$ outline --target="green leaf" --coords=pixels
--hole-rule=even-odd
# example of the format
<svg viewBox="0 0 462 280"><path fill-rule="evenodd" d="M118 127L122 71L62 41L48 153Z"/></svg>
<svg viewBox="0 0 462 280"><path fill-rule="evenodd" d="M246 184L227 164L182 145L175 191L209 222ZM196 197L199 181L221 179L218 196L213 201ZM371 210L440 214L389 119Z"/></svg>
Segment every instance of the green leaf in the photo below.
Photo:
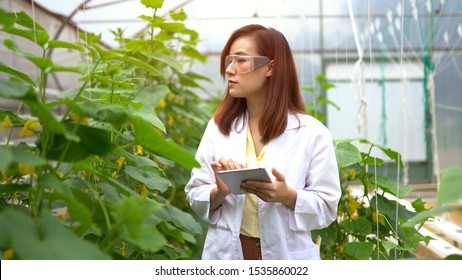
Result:
<svg viewBox="0 0 462 280"><path fill-rule="evenodd" d="M388 179L384 177L377 176L375 181L375 177L373 177L369 178L369 180L370 184L375 186L376 183L380 188L381 188L387 192L399 198L402 198L411 192L412 192L412 188L408 186L401 183L398 184L397 182Z"/></svg>
<svg viewBox="0 0 462 280"><path fill-rule="evenodd" d="M34 91L31 85L28 85L8 80L0 79L0 97L1 97L9 99L28 100L36 100L37 96Z"/></svg>
<svg viewBox="0 0 462 280"><path fill-rule="evenodd" d="M135 130L135 142L140 145L158 154L159 155L171 160L189 169L200 166L192 154L187 151L171 140L165 138L161 131L148 122L142 118L138 116L133 116L132 120Z"/></svg>
<svg viewBox="0 0 462 280"><path fill-rule="evenodd" d="M13 162L13 154L11 150L6 146L2 146L4 145L0 146L0 171L3 170L7 169L12 162Z"/></svg>
<svg viewBox="0 0 462 280"><path fill-rule="evenodd" d="M350 242L352 243L347 243L345 246L345 252L349 255L353 257L358 260L367 260L371 258L371 256L374 244L367 242Z"/></svg>
<svg viewBox="0 0 462 280"><path fill-rule="evenodd" d="M462 198L462 167L453 167L442 171L441 174L441 179L439 188L437 196L437 202L441 204L443 203L456 202Z"/></svg>
<svg viewBox="0 0 462 280"><path fill-rule="evenodd" d="M307 86L302 86L301 89L304 90L314 93L316 92L316 88Z"/></svg>
<svg viewBox="0 0 462 280"><path fill-rule="evenodd" d="M15 24L15 17L14 13L7 12L7 11L1 8L0 9L0 25L4 26L5 27L9 27Z"/></svg>
<svg viewBox="0 0 462 280"><path fill-rule="evenodd" d="M84 52L85 50L81 45L69 42L64 41L52 40L47 43L45 47L46 49L61 48L72 49L80 52Z"/></svg>
<svg viewBox="0 0 462 280"><path fill-rule="evenodd" d="M129 197L113 205L113 209L110 211L121 234L121 237L141 249L149 252L154 253L161 249L167 242L161 233L156 229L154 225L145 223L146 218L154 212L159 206L158 202L141 197Z"/></svg>
<svg viewBox="0 0 462 280"><path fill-rule="evenodd" d="M107 104L95 102L87 104L82 108L85 114L90 117L97 120L110 123L116 127L119 127L126 123L129 118L129 113L126 107L120 105L114 104Z"/></svg>
<svg viewBox="0 0 462 280"><path fill-rule="evenodd" d="M147 113L135 111L132 115L140 118L148 122L158 129L164 133L166 133L166 130L164 125L160 119L153 114L151 113Z"/></svg>
<svg viewBox="0 0 462 280"><path fill-rule="evenodd" d="M141 3L148 8L158 9L162 7L164 0L141 0Z"/></svg>
<svg viewBox="0 0 462 280"><path fill-rule="evenodd" d="M92 222L92 212L88 209L79 200L74 197L73 193L70 188L59 179L56 175L52 174L47 174L39 177L39 182L43 185L54 191L54 195L56 198L63 199L66 203L69 213L74 220L80 222L82 226L89 227Z"/></svg>
<svg viewBox="0 0 462 280"><path fill-rule="evenodd" d="M50 110L41 103L35 101L25 100L25 102L29 107L32 115L38 117L41 125L49 132L58 134L62 135L67 139L73 141L79 141L79 137L74 133L70 130L67 130L65 125L57 120Z"/></svg>
<svg viewBox="0 0 462 280"><path fill-rule="evenodd" d="M160 176L148 168L138 168L131 166L126 166L125 171L127 175L136 180L144 184L148 189L153 190L157 190L164 193L171 184L170 181Z"/></svg>
<svg viewBox="0 0 462 280"><path fill-rule="evenodd" d="M122 235L122 238L141 249L151 253L156 253L166 245L167 241L162 233L159 232L154 225L142 224L140 228L140 233L138 237L134 237L130 235Z"/></svg>
<svg viewBox="0 0 462 280"><path fill-rule="evenodd" d="M184 10L185 9L181 9L178 11L171 10L169 13L171 18L176 21L183 21L187 19L187 15Z"/></svg>
<svg viewBox="0 0 462 280"><path fill-rule="evenodd" d="M35 224L34 220L21 211L9 209L0 212L0 227L3 229L0 232L0 246L4 248L12 248L19 259L32 260L109 260L109 256L92 243L81 239L59 223L46 211L42 211L39 224Z"/></svg>
<svg viewBox="0 0 462 280"><path fill-rule="evenodd" d="M362 160L361 155L359 151L355 146L350 143L346 142L341 142L336 145L335 149L335 153L337 160L338 166L342 168L345 167L358 163Z"/></svg>
<svg viewBox="0 0 462 280"><path fill-rule="evenodd" d="M31 152L28 147L22 144L20 144L16 146L9 146L13 155L13 160L17 163L21 163L30 166L43 166L48 165L48 161L38 155Z"/></svg>
<svg viewBox="0 0 462 280"><path fill-rule="evenodd" d="M359 142L363 144L368 144L378 148L384 152L389 158L393 160L400 165L401 168L404 168L404 163L403 163L401 154L400 154L396 151L395 151L388 147L382 146L371 142L366 139L359 139Z"/></svg>
<svg viewBox="0 0 462 280"><path fill-rule="evenodd" d="M30 84L30 85L35 87L35 84L33 80L26 74L9 67L10 66L5 65L4 63L0 62L0 71L10 75L11 76L16 77Z"/></svg>
<svg viewBox="0 0 462 280"><path fill-rule="evenodd" d="M180 22L164 22L160 24L159 25L158 27L165 31L172 32L182 32L185 28L185 24Z"/></svg>
<svg viewBox="0 0 462 280"><path fill-rule="evenodd" d="M142 51L141 53L147 57L155 60L164 63L170 67L178 71L183 71L183 62L177 59L174 59L173 57L162 54L158 54L146 51Z"/></svg>
<svg viewBox="0 0 462 280"><path fill-rule="evenodd" d="M462 211L462 206L452 205L443 205L441 206L437 206L429 210L421 212L416 215L412 217L403 224L402 227L411 227L416 225L416 224L426 220L431 217L439 216L444 213L452 211Z"/></svg>
<svg viewBox="0 0 462 280"><path fill-rule="evenodd" d="M387 216L390 220L395 221L396 213L396 209L398 205L398 219L401 221L407 221L417 214L408 210L402 205L395 201L388 200L388 199L381 195L375 195L371 200L370 204L372 209L377 210L381 213ZM377 201L378 209L376 209L376 199Z"/></svg>
<svg viewBox="0 0 462 280"><path fill-rule="evenodd" d="M51 137L52 146L47 148L46 155L48 159L58 160L62 160L66 162L75 162L80 161L91 155L96 155L103 156L107 154L115 148L115 146L111 141L111 135L110 131L94 127L90 127L75 123L69 123L65 124L71 129L76 129L76 134L80 140L78 142L66 140L61 134L53 134Z"/></svg>
<svg viewBox="0 0 462 280"><path fill-rule="evenodd" d="M126 62L126 63L134 65L140 68L149 72L153 75L159 77L163 79L167 79L165 74L149 64L136 58L114 52L103 52L104 58L104 59L111 60L116 60Z"/></svg>
<svg viewBox="0 0 462 280"><path fill-rule="evenodd" d="M17 192L26 191L32 187L32 185L30 184L0 184L0 193L13 193Z"/></svg>
<svg viewBox="0 0 462 280"><path fill-rule="evenodd" d="M341 222L341 226L343 226L347 232L355 236L364 236L364 237L368 235L372 232L372 229L371 222L367 219L363 217L359 217L358 220L354 221L350 220L345 220Z"/></svg>
<svg viewBox="0 0 462 280"><path fill-rule="evenodd" d="M172 222L175 226L179 227L183 230L193 234L198 234L202 233L202 228L200 225L192 215L181 210L173 206L165 200L165 206L167 207L160 208L154 213L157 217L164 221L168 221Z"/></svg>
<svg viewBox="0 0 462 280"><path fill-rule="evenodd" d="M33 42L35 42L42 47L48 42L49 36L46 30L40 25L36 22L26 13L26 12L22 11L18 13L13 13L16 25L8 25L3 27L2 31L25 38ZM22 27L24 28L18 28L15 26Z"/></svg>
<svg viewBox="0 0 462 280"><path fill-rule="evenodd" d="M205 63L207 59L207 56L201 53L195 48L191 46L184 46L181 48L181 52L187 56L198 60L202 62L203 63Z"/></svg>
<svg viewBox="0 0 462 280"><path fill-rule="evenodd" d="M120 150L115 151L115 154L119 155L124 157L130 161L135 163L139 167L152 167L158 169L159 171L161 170L158 165L158 164L153 161L148 157L144 156L140 156L135 154L130 153L124 150L118 149Z"/></svg>

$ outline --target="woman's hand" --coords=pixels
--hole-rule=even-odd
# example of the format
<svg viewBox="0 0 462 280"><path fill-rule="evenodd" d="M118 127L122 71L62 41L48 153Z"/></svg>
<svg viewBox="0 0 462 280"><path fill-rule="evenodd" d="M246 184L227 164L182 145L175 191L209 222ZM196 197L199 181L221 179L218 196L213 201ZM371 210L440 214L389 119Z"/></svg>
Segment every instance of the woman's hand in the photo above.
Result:
<svg viewBox="0 0 462 280"><path fill-rule="evenodd" d="M223 181L218 175L218 171L240 169L245 168L245 165L239 163L233 160L229 159L220 158L219 160L211 163L211 166L214 171L217 184L217 187L212 190L210 195L211 211L213 211L220 207L224 200L226 196L230 193L229 189Z"/></svg>
<svg viewBox="0 0 462 280"><path fill-rule="evenodd" d="M273 168L271 173L275 176L275 180L271 183L260 181L246 181L241 184L241 189L246 192L254 194L264 201L267 202L278 202L282 203L290 209L294 209L296 201L297 195L296 190L292 188L287 185L285 180L285 176L274 168Z"/></svg>

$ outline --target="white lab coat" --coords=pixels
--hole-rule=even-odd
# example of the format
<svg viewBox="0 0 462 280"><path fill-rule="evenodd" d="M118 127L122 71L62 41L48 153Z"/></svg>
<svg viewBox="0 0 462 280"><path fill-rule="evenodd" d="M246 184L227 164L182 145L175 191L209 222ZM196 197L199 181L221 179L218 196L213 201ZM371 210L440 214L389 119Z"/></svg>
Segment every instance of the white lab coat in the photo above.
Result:
<svg viewBox="0 0 462 280"><path fill-rule="evenodd" d="M258 216L260 229L262 259L320 259L319 248L313 243L310 231L326 227L336 218L337 207L341 194L338 170L331 134L323 124L311 116L299 114L300 124L295 115L289 114L287 127L283 134L269 142L262 164L273 177L271 170L273 166L285 176L287 184L297 190L296 208L292 210L280 203L266 203L258 198ZM244 259L239 237L245 196L229 194L220 208L210 213L210 190L216 186L215 175L209 163L222 157L246 164L246 148L247 122L241 123L242 131L238 132L233 129L228 137L222 134L212 118L208 124L196 154L196 158L202 167L192 169L192 176L185 189L189 203L197 215L210 224L208 230L202 255L202 259Z"/></svg>

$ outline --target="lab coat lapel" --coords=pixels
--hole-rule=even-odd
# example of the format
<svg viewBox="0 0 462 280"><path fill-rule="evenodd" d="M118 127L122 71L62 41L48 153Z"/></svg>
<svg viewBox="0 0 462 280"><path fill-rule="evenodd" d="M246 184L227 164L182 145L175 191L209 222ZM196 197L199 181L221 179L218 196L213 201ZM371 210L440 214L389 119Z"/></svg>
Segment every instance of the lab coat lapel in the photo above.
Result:
<svg viewBox="0 0 462 280"><path fill-rule="evenodd" d="M278 137L270 141L267 148L263 161L262 166L266 168L270 166L271 162L275 161L277 155L281 149L281 148L286 142L293 129L297 129L300 125L298 120L296 116L292 114L288 114L288 121L287 126L284 132Z"/></svg>

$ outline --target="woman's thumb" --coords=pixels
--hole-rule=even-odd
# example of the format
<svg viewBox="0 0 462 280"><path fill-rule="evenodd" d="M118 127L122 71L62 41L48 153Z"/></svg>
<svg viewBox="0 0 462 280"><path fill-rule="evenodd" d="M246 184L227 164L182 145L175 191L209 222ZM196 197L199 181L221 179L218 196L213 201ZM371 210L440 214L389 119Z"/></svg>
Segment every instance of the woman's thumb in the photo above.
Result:
<svg viewBox="0 0 462 280"><path fill-rule="evenodd" d="M285 176L273 167L272 170L272 174L276 177L274 178L278 181L285 181Z"/></svg>

